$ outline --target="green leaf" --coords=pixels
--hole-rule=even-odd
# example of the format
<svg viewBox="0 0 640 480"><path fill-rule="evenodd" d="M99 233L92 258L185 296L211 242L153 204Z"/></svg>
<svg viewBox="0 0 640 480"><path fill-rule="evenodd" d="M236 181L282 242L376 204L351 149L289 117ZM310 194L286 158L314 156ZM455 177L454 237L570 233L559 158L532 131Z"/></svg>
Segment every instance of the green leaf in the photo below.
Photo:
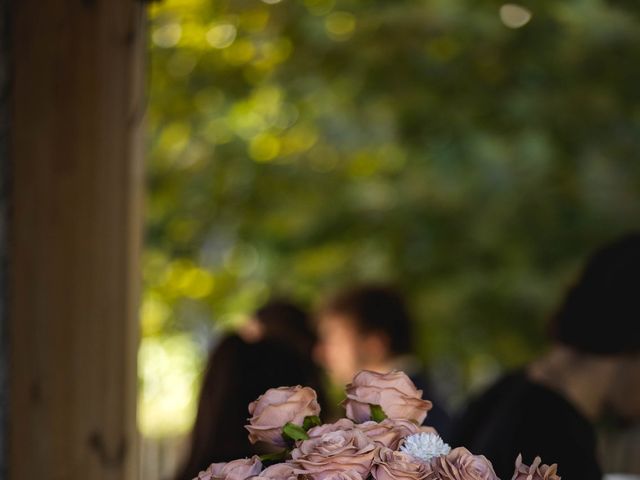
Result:
<svg viewBox="0 0 640 480"><path fill-rule="evenodd" d="M309 437L304 429L300 426L289 422L282 428L283 436L286 438L296 441L309 439Z"/></svg>
<svg viewBox="0 0 640 480"><path fill-rule="evenodd" d="M371 416L372 420L379 423L383 421L383 420L387 418L387 416L384 411L380 405L370 405Z"/></svg>
<svg viewBox="0 0 640 480"><path fill-rule="evenodd" d="M314 427L317 426L321 425L321 421L319 417L317 416L308 416L304 418L303 426L302 427L305 431L305 432Z"/></svg>
<svg viewBox="0 0 640 480"><path fill-rule="evenodd" d="M288 455L289 455L289 451L285 449L279 452L270 453L264 454L259 456L261 460L261 461L266 462L271 462L269 461L278 462L287 459Z"/></svg>

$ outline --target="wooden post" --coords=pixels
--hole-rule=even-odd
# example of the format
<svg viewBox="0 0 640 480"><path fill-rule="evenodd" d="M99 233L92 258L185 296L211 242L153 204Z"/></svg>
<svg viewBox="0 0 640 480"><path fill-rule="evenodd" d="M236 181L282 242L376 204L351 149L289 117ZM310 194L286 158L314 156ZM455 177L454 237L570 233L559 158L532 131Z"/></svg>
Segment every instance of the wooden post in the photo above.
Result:
<svg viewBox="0 0 640 480"><path fill-rule="evenodd" d="M9 89L8 74L10 66L8 44L8 17L7 0L0 0L0 480L7 479L8 395L8 375L7 302L6 271L8 255L6 237L8 219L7 214L7 204L8 200L7 187L9 131L9 110L8 93Z"/></svg>
<svg viewBox="0 0 640 480"><path fill-rule="evenodd" d="M137 474L135 406L136 402L137 306L139 286L139 255L142 225L140 202L143 187L142 160L143 75L145 42L143 4L135 0L12 0L11 188L9 289L10 371L9 479L35 479L134 479Z"/></svg>

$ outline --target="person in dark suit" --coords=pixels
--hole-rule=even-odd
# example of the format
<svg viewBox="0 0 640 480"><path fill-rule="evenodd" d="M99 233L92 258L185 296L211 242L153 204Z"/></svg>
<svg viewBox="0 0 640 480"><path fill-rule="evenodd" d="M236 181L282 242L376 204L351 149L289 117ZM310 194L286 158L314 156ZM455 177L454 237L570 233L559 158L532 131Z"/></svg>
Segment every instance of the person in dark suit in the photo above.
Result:
<svg viewBox="0 0 640 480"><path fill-rule="evenodd" d="M618 239L596 251L590 258L578 280L570 289L550 323L551 345L547 352L523 368L507 374L469 404L460 417L455 420L451 440L452 446L464 446L475 453L488 456L500 478L509 478L513 471L513 461L520 452L527 464L539 455L547 464L558 463L558 473L565 479L601 480L602 472L597 456L594 424L602 414L612 411L629 419L640 420L640 234L634 233Z"/></svg>
<svg viewBox="0 0 640 480"><path fill-rule="evenodd" d="M412 320L405 302L399 293L391 287L384 285L365 284L352 287L341 291L327 300L320 308L317 316L319 341L317 352L317 357L334 383L341 386L349 382L355 373L364 369L385 373L392 370L400 370L405 372L419 389L423 390L423 398L432 401L433 407L428 414L424 424L434 427L446 441L448 435L450 418L425 370L413 354Z"/></svg>

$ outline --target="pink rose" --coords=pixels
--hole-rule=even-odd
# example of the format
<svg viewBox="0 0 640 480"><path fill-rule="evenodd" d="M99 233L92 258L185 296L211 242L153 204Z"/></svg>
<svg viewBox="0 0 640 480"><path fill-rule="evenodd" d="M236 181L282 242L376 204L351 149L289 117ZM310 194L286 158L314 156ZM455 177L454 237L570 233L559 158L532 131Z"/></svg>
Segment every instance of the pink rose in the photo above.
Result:
<svg viewBox="0 0 640 480"><path fill-rule="evenodd" d="M522 463L522 456L518 455L516 462L516 468L512 480L559 480L562 478L557 473L557 465L555 464L549 466L540 462L542 462L540 457L536 457L532 465L528 466Z"/></svg>
<svg viewBox="0 0 640 480"><path fill-rule="evenodd" d="M249 420L250 424L245 427L249 432L249 439L252 444L261 441L283 447L287 444L282 436L282 429L287 423L291 423L302 426L306 416L317 416L320 412L320 407L317 401L316 391L308 387L294 386L296 387L282 387L270 389L249 405L249 412L252 416Z"/></svg>
<svg viewBox="0 0 640 480"><path fill-rule="evenodd" d="M373 421L369 421L356 425L356 428L360 430L368 436L373 441L382 446L387 447L393 450L397 450L402 440L407 436L421 432L419 427L411 421L403 420L398 420L386 419L379 423Z"/></svg>
<svg viewBox="0 0 640 480"><path fill-rule="evenodd" d="M421 425L432 406L431 402L422 399L422 391L417 389L407 375L402 372L395 371L385 374L364 370L356 374L352 381L346 388L347 398L343 403L345 407L347 416L356 422L361 423L371 419L370 405L379 405L388 418L399 420L409 420Z"/></svg>
<svg viewBox="0 0 640 480"><path fill-rule="evenodd" d="M434 472L435 479L443 480L499 480L495 473L491 464L487 458L481 455L473 455L466 448L459 447L452 450L448 455L437 457L431 461L431 466Z"/></svg>
<svg viewBox="0 0 640 480"><path fill-rule="evenodd" d="M214 463L209 466L206 471L201 472L193 480L243 480L256 475L262 470L262 464L258 456L254 456L251 458L240 459L229 462Z"/></svg>
<svg viewBox="0 0 640 480"><path fill-rule="evenodd" d="M381 448L376 456L371 472L373 479L378 480L425 480L432 471L428 463L417 461L412 457L404 453L386 448Z"/></svg>
<svg viewBox="0 0 640 480"><path fill-rule="evenodd" d="M264 480L296 480L297 476L294 472L294 466L288 463L278 463L266 468L258 475L250 478L257 480L259 479Z"/></svg>
<svg viewBox="0 0 640 480"><path fill-rule="evenodd" d="M336 431L345 431L353 429L356 425L350 420L345 418L342 418L337 421L333 423L329 424L324 424L311 428L306 434L311 438L321 437L324 434Z"/></svg>
<svg viewBox="0 0 640 480"><path fill-rule="evenodd" d="M315 478L322 480L364 480L358 471L352 470L344 470L346 471L338 470L332 470L334 471L329 471L318 473Z"/></svg>
<svg viewBox="0 0 640 480"><path fill-rule="evenodd" d="M295 473L304 475L313 480L325 480L329 478L335 479L338 475L342 480L347 480L346 475L350 480L354 480L352 471L364 478L368 477L376 449L375 444L359 430L353 429L344 431L338 430L328 432L301 442L291 453L293 463L298 467Z"/></svg>

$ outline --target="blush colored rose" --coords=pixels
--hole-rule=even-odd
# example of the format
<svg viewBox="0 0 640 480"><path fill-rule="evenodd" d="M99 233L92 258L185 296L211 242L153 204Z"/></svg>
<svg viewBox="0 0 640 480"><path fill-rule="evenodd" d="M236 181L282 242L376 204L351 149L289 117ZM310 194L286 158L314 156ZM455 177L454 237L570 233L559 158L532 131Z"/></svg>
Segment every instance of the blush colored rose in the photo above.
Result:
<svg viewBox="0 0 640 480"><path fill-rule="evenodd" d="M294 472L294 466L288 463L278 463L266 468L258 475L251 477L252 480L296 480L297 476Z"/></svg>
<svg viewBox="0 0 640 480"><path fill-rule="evenodd" d="M314 438L319 437L327 433L337 431L345 431L353 429L356 425L350 420L345 418L342 418L335 422L330 424L323 424L312 428L306 433L310 438Z"/></svg>
<svg viewBox="0 0 640 480"><path fill-rule="evenodd" d="M356 425L356 428L363 432L373 441L381 446L387 447L393 450L397 450L402 440L407 436L418 433L420 429L415 423L405 420L398 420L386 419L379 423L373 421L369 421Z"/></svg>
<svg viewBox="0 0 640 480"><path fill-rule="evenodd" d="M308 387L294 386L296 387L282 387L270 389L249 405L249 412L251 416L249 423L245 428L249 431L249 439L251 443L262 441L281 447L287 446L282 435L282 429L286 423L291 423L302 426L306 416L317 416L320 412L320 407L317 401L316 391Z"/></svg>
<svg viewBox="0 0 640 480"><path fill-rule="evenodd" d="M375 480L422 480L427 478L432 472L430 464L419 461L404 453L386 448L381 448L376 456L371 472L372 476Z"/></svg>
<svg viewBox="0 0 640 480"><path fill-rule="evenodd" d="M352 470L331 470L324 472L318 472L312 477L303 476L304 479L309 478L313 478L316 480L364 480L358 471Z"/></svg>
<svg viewBox="0 0 640 480"><path fill-rule="evenodd" d="M200 472L194 480L244 480L250 477L255 476L262 470L262 464L258 456L254 456L251 458L240 459L229 462L214 463L209 466L206 471Z"/></svg>
<svg viewBox="0 0 640 480"><path fill-rule="evenodd" d="M347 417L359 423L371 420L370 405L379 405L388 418L396 420L409 420L421 425L432 406L431 402L422 399L422 391L418 390L406 374L396 371L384 374L364 370L357 373L346 389L347 397L343 404L346 410Z"/></svg>
<svg viewBox="0 0 640 480"><path fill-rule="evenodd" d="M464 448L460 447L453 449L447 456L439 456L431 461L431 466L434 472L434 477L440 480L499 480L495 473L491 464L487 458L481 455L474 455Z"/></svg>
<svg viewBox="0 0 640 480"><path fill-rule="evenodd" d="M530 466L525 465L522 461L522 457L520 454L516 460L515 471L512 480L560 480L561 476L557 475L557 465L555 464L550 466L543 464L540 457L536 457L532 465Z"/></svg>
<svg viewBox="0 0 640 480"><path fill-rule="evenodd" d="M375 444L359 430L352 429L344 431L338 430L328 432L301 442L291 453L292 461L297 467L295 472L314 480L325 480L329 478L334 478L338 475L345 480L344 476L346 475L353 480L351 472L355 472L363 478L368 477L376 450Z"/></svg>

